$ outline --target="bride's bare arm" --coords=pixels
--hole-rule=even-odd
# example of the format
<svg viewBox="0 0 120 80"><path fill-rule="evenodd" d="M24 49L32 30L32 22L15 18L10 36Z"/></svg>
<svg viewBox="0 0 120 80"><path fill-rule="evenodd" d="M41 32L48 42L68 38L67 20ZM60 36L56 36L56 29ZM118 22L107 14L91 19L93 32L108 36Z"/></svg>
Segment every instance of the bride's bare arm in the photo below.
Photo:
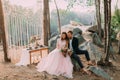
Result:
<svg viewBox="0 0 120 80"><path fill-rule="evenodd" d="M60 49L58 48L60 48L59 43L59 39L57 39L56 48Z"/></svg>

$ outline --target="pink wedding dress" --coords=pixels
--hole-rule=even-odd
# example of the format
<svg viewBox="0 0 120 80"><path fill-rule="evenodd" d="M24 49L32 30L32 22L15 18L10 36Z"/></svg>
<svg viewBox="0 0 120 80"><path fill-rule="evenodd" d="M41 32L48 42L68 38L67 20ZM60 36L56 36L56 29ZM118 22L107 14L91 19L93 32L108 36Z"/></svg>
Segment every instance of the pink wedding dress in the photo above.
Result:
<svg viewBox="0 0 120 80"><path fill-rule="evenodd" d="M73 64L72 64L70 56L68 55L65 57L63 56L61 52L61 47L62 49L65 45L66 43L65 39L63 42L61 39L58 39L57 42L56 49L55 49L51 52L49 53L47 57L40 59L42 60L38 63L37 68L39 72L41 72L45 71L50 74L53 75L59 76L60 75L64 76L68 78L73 78L72 74L73 70Z"/></svg>

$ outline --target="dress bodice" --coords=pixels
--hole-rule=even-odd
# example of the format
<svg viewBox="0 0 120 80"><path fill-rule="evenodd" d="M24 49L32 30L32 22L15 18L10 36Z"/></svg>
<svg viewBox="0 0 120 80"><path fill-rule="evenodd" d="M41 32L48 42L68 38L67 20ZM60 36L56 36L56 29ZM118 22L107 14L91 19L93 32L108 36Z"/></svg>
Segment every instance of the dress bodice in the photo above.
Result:
<svg viewBox="0 0 120 80"><path fill-rule="evenodd" d="M65 47L66 43L66 41L64 40L58 39L57 42L57 47L61 49L61 48Z"/></svg>

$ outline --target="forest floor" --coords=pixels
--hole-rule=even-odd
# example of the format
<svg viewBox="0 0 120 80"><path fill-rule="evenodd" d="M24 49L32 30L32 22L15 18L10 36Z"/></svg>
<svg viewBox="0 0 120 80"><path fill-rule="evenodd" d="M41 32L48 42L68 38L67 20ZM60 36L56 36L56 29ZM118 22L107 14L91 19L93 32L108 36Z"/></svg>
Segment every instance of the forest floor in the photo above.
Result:
<svg viewBox="0 0 120 80"><path fill-rule="evenodd" d="M89 75L85 74L82 73L77 71L75 72L74 70L73 75L74 78L72 79L68 79L64 77L60 76L56 77L57 76L52 76L44 72L43 73L37 72L36 68L35 66L37 65L33 64L28 66L15 66L15 64L13 63L5 63L3 60L3 50L0 50L0 80L106 80L101 77L97 76L94 74ZM103 69L114 79L112 80L116 80L120 79L120 55L119 56L116 52L114 55L115 55L117 60L116 61L112 60L113 66L111 67L108 66L104 67L100 67ZM115 50L117 51L117 47L115 42L113 45ZM84 60L82 61L86 61L84 59L84 56L82 56L80 57ZM102 48L101 50L103 50Z"/></svg>

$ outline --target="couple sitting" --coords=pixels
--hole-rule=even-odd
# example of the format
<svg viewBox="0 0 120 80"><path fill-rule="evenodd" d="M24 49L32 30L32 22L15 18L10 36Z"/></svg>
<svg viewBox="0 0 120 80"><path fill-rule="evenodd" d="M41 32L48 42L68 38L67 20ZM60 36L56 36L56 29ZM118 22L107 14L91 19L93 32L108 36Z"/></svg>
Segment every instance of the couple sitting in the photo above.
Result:
<svg viewBox="0 0 120 80"><path fill-rule="evenodd" d="M69 33L64 32L61 34L61 38L57 40L56 49L55 49L51 52L49 53L47 57L41 59L40 63L38 63L37 67L39 72L41 72L45 71L50 74L53 75L59 76L60 75L70 78L73 78L72 74L73 72L73 65L71 59L71 58L75 59L83 71L87 72L87 70L86 70L81 62L81 61L78 55L81 54L85 54L86 57L89 64L91 64L90 58L88 53L89 52L85 50L81 50L78 48L79 42L78 44L78 39L74 37L73 36L73 32L71 31L67 32ZM73 54L70 54L71 53Z"/></svg>

